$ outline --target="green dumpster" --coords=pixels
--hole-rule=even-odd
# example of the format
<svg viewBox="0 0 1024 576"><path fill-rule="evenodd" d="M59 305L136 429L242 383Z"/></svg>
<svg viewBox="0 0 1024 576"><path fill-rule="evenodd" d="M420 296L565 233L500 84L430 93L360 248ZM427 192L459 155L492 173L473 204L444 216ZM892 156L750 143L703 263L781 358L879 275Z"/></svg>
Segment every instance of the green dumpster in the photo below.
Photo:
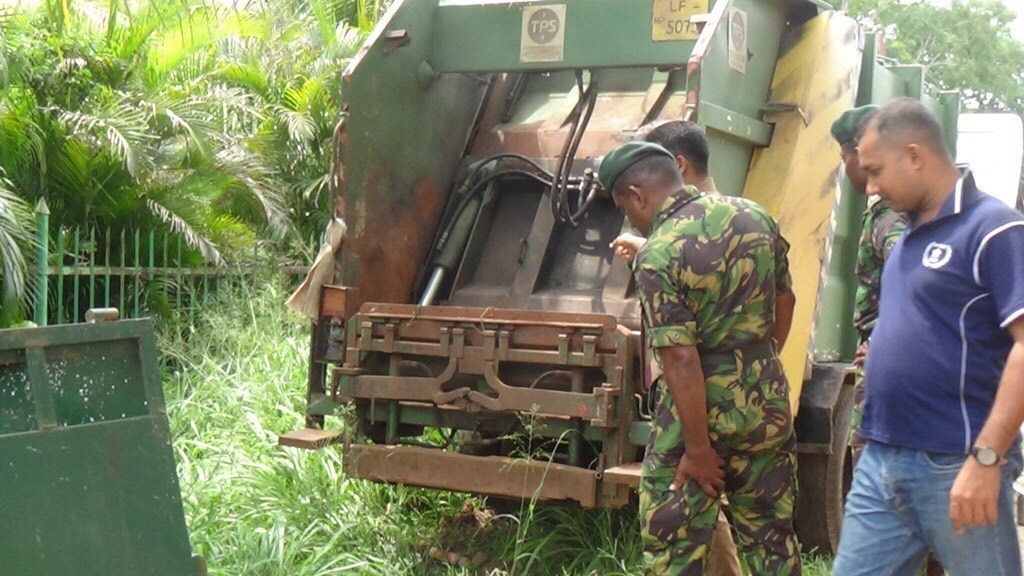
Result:
<svg viewBox="0 0 1024 576"><path fill-rule="evenodd" d="M158 376L153 328L149 319L0 331L0 574L7 576L204 575L203 559L192 556L184 517L163 396Z"/></svg>

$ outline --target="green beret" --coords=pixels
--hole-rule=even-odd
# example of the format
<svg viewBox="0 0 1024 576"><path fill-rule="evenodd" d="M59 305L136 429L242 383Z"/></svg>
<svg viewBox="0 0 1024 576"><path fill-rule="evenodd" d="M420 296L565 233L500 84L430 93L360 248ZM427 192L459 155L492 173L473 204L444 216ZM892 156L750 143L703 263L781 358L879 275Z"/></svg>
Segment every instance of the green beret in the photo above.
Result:
<svg viewBox="0 0 1024 576"><path fill-rule="evenodd" d="M623 145L606 154L599 167L598 178L604 189L610 192L617 178L626 170L644 158L654 155L661 155L674 160L674 156L665 148L657 144L641 141L634 141Z"/></svg>
<svg viewBox="0 0 1024 576"><path fill-rule="evenodd" d="M846 110L831 126L831 134L838 143L844 144L857 138L858 126L865 118L879 109L877 105L867 105Z"/></svg>

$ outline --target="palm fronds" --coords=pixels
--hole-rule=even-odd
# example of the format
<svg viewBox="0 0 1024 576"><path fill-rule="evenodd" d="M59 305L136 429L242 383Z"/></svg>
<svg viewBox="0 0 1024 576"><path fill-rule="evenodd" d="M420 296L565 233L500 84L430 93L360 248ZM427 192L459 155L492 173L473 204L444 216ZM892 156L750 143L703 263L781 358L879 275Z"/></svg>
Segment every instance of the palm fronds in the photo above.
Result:
<svg viewBox="0 0 1024 576"><path fill-rule="evenodd" d="M108 154L123 161L126 169L134 177L140 177L140 170L153 168L147 148L159 138L150 131L149 123L153 110L151 105L136 100L129 94L111 95L116 97L96 106L89 106L87 110L68 110L50 109L58 114L58 118L66 127L70 136L81 140L97 150Z"/></svg>
<svg viewBox="0 0 1024 576"><path fill-rule="evenodd" d="M229 6L209 0L108 0L103 2L44 0L37 6L5 4L0 10L0 165L5 174L0 210L4 210L4 293L24 294L24 259L18 260L13 247L32 239L13 225L32 213L14 201L48 198L53 227L90 229L117 234L122 230L154 228L177 234L190 249L181 259L228 263L248 258L258 243L288 258L305 253L305 239L319 230L330 209L325 184L329 168L332 132L340 113L341 74L386 3L379 0L250 0Z"/></svg>
<svg viewBox="0 0 1024 576"><path fill-rule="evenodd" d="M145 200L147 207L174 232L181 235L190 246L198 250L206 260L217 265L225 265L226 263L218 247L189 221L189 217L176 212L172 207L161 203L151 197ZM164 203L169 199L164 197ZM195 217L193 213L188 216Z"/></svg>
<svg viewBox="0 0 1024 576"><path fill-rule="evenodd" d="M24 299L28 283L25 253L29 251L33 244L32 232L34 219L32 211L27 203L15 193L13 185L4 175L0 166L0 308L6 308L13 302L19 302Z"/></svg>

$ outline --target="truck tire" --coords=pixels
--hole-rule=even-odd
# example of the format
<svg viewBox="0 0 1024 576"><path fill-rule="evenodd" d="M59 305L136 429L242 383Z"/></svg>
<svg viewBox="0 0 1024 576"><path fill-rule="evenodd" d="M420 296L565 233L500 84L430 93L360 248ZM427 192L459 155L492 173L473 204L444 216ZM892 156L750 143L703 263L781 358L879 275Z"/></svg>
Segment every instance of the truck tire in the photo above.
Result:
<svg viewBox="0 0 1024 576"><path fill-rule="evenodd" d="M853 385L842 385L833 412L832 426L833 432L830 454L798 453L798 479L795 520L795 529L803 550L820 554L834 554L837 550L842 521L845 496L849 488L853 469L848 443L852 422L855 392Z"/></svg>

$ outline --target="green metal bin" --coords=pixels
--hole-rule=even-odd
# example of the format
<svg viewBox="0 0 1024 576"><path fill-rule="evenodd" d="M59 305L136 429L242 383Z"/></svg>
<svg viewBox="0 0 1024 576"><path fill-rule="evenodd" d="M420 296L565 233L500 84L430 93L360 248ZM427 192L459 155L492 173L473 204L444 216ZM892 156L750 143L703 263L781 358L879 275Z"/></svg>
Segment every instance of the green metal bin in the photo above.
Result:
<svg viewBox="0 0 1024 576"><path fill-rule="evenodd" d="M180 576L205 574L205 563L191 553L171 444L167 415L159 379L152 322L148 320L128 321L0 331L0 574L7 576L96 576L133 575Z"/></svg>

